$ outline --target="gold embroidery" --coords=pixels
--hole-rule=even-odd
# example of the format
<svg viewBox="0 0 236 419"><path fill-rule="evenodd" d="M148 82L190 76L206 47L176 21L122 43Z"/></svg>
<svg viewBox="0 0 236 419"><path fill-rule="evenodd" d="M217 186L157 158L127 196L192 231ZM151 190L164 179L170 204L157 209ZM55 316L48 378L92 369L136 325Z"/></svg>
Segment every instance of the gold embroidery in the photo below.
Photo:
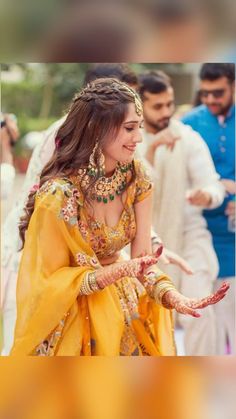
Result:
<svg viewBox="0 0 236 419"><path fill-rule="evenodd" d="M58 325L50 335L36 347L35 351L32 355L41 356L54 356L55 352L56 349L60 339L65 325L66 319L70 313L66 313L61 321L60 321Z"/></svg>

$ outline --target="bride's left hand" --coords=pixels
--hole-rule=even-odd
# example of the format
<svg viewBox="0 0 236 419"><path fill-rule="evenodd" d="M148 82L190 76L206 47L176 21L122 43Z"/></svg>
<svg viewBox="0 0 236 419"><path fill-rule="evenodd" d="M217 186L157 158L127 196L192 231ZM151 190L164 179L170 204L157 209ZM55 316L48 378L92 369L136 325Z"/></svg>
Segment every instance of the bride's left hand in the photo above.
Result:
<svg viewBox="0 0 236 419"><path fill-rule="evenodd" d="M175 309L179 313L193 316L194 317L201 317L201 316L197 309L202 309L206 307L217 303L224 298L230 286L228 283L224 282L218 290L214 293L207 297L200 299L189 298L184 296L175 290L171 290L166 292L163 297L162 302L164 306L170 309Z"/></svg>

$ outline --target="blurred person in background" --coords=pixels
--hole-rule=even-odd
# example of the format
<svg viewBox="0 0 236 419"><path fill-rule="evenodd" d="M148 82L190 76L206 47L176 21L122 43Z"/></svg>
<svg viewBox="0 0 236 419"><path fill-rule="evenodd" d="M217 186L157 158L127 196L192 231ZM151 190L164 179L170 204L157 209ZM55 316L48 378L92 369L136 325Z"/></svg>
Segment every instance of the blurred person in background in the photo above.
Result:
<svg viewBox="0 0 236 419"><path fill-rule="evenodd" d="M125 63L95 63L90 65L85 75L84 84L85 85L98 78L108 78L112 77L117 79L127 84L134 89L137 89L138 85L138 78L135 72Z"/></svg>
<svg viewBox="0 0 236 419"><path fill-rule="evenodd" d="M1 129L0 133L1 145L1 166L0 170L1 182L1 190L0 188L1 196L1 200L5 201L10 197L13 189L15 177L16 173L13 161L13 156L12 149L19 137L19 132L15 115L11 114L1 114ZM2 348L2 313L0 308L0 352ZM1 298L2 303L2 292L0 292ZM2 279L1 284L2 286Z"/></svg>
<svg viewBox="0 0 236 419"><path fill-rule="evenodd" d="M36 146L33 152L19 197L14 206L7 216L2 227L1 256L1 304L3 315L3 344L2 355L8 355L10 349L13 341L13 336L16 314L16 282L21 254L20 250L20 240L18 228L19 221L22 215L24 206L32 186L38 182L38 178L43 166L49 159L55 147L55 139L53 142L50 135L56 132L65 118L61 118L61 120L53 124L45 133L43 141Z"/></svg>
<svg viewBox="0 0 236 419"><path fill-rule="evenodd" d="M66 117L65 115L49 127L44 136L44 140L36 146L33 152L26 175L21 193L21 197L16 204L8 216L3 227L2 258L3 303L4 319L4 343L3 354L7 355L12 345L14 328L16 315L16 299L15 292L17 276L21 254L19 251L20 247L20 239L18 229L18 225L23 212L24 207L31 189L34 185L39 183L39 177L43 167L48 163L55 149L55 142L58 130L65 121ZM125 63L95 63L90 65L89 69L85 75L84 86L91 81L103 77L112 77L125 82L132 87L137 87L138 83L138 78L134 71ZM165 247L164 246L160 259L163 263L167 264L171 263L176 264L188 274L192 272L190 266L179 256ZM161 239L152 230L152 245L154 253L162 244Z"/></svg>
<svg viewBox="0 0 236 419"><path fill-rule="evenodd" d="M19 226L20 236L24 247L19 271L17 287L17 317L14 342L11 355L57 356L64 355L103 355L108 356L125 355L129 356L150 355L161 356L175 354L171 310L194 317L200 317L198 310L220 301L227 294L228 284L223 284L217 292L205 298L188 298L178 292L170 279L157 266L159 253L152 254L151 238L152 184L142 163L134 158L136 144L142 141L140 129L143 119L141 102L136 92L127 85L115 79L96 79L83 89L74 98L65 121L58 131L55 150L52 157L41 173L39 186L31 191ZM120 251L131 242L131 259L125 261L120 258Z"/></svg>
<svg viewBox="0 0 236 419"><path fill-rule="evenodd" d="M215 309L218 327L217 330L217 355L224 355L226 352L226 344L229 342L232 354L235 354L235 243L235 194L236 190L235 175L235 65L226 63L204 63L200 71L200 95L202 104L184 116L183 122L190 126L200 134L208 146L217 171L221 177L221 181L226 190L227 194L222 205L214 210L204 211L204 215L213 238L214 247L219 261L220 269L217 282L227 279L232 284L230 292L223 304Z"/></svg>
<svg viewBox="0 0 236 419"><path fill-rule="evenodd" d="M1 114L1 199L7 199L11 195L14 183L15 177L15 168L14 166L12 149L19 137L19 131L16 118L13 114Z"/></svg>
<svg viewBox="0 0 236 419"><path fill-rule="evenodd" d="M188 278L185 273L177 271L176 267L166 266L165 270L170 274L181 291L189 297L213 292L214 283L218 273L218 264L211 237L202 214L203 208L217 208L224 200L224 188L220 182L207 146L198 133L172 117L175 109L174 100L174 91L170 79L165 73L158 71L150 71L140 75L139 80L139 90L143 103L144 117L143 144L143 154L153 168L155 189L154 196L153 226L162 238L166 246L182 256L193 268L194 274ZM187 355L216 355L216 325L214 312L212 307L208 307L201 319L181 317L179 321L184 330L185 351Z"/></svg>

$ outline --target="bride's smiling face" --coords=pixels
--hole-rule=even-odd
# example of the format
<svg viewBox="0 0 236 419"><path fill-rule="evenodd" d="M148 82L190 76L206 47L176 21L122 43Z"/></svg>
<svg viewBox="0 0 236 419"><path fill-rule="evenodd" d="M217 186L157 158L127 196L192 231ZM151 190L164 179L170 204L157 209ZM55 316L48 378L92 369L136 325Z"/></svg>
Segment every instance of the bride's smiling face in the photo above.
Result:
<svg viewBox="0 0 236 419"><path fill-rule="evenodd" d="M128 110L124 120L121 125L115 137L116 138L109 138L103 148L103 152L105 157L105 162L106 166L111 166L112 162L116 165L117 161L124 162L130 162L133 160L136 147L138 143L142 142L142 139L140 129L143 123L143 116L138 116L136 112L134 103L130 103L128 106Z"/></svg>

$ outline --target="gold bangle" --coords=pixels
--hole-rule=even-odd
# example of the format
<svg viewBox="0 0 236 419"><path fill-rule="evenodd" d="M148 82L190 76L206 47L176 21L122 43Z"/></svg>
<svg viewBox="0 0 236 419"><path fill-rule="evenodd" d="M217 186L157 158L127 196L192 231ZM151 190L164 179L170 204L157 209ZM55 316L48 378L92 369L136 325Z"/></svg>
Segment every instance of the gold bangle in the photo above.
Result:
<svg viewBox="0 0 236 419"><path fill-rule="evenodd" d="M144 278L144 282L145 282L149 285L157 285L155 284L162 282L160 281L165 281L165 284L167 281L171 282L171 281L168 277L164 276L163 277L163 272L159 271L155 272L156 271L150 271L146 273L143 278Z"/></svg>
<svg viewBox="0 0 236 419"><path fill-rule="evenodd" d="M159 273L152 271L150 271L145 274L143 278L143 285L145 288L148 294L151 298L154 298L154 293L155 287L160 279L162 278L158 279L160 276L160 274Z"/></svg>
<svg viewBox="0 0 236 419"><path fill-rule="evenodd" d="M155 301L160 305L164 306L163 301L164 296L165 296L168 291L173 290L173 288L168 288L164 290L163 291L163 292L159 294L160 295L155 294Z"/></svg>
<svg viewBox="0 0 236 419"><path fill-rule="evenodd" d="M80 289L79 295L88 295L92 293L92 292L88 285L87 280L88 279L84 278L82 283Z"/></svg>
<svg viewBox="0 0 236 419"><path fill-rule="evenodd" d="M87 273L84 277L82 282L79 294L82 295L88 295L92 294L95 290L92 287L90 281L91 283L91 279L89 278L89 274Z"/></svg>
<svg viewBox="0 0 236 419"><path fill-rule="evenodd" d="M149 296L160 302L160 298L155 297L160 293L162 289L166 289L167 286L172 288L173 286L172 282L171 281L167 276L163 276L163 271L162 273L159 269L157 272L151 271L145 274L144 277L143 284L146 289Z"/></svg>
<svg viewBox="0 0 236 419"><path fill-rule="evenodd" d="M88 274L88 282L89 286L92 291L92 292L96 292L101 291L102 288L100 288L97 282L96 277L96 272L92 272Z"/></svg>
<svg viewBox="0 0 236 419"><path fill-rule="evenodd" d="M158 304L162 305L162 301L163 297L166 293L168 291L172 290L176 290L175 286L170 282L172 281L162 281L162 283L158 283L155 288L154 292L154 296L155 300Z"/></svg>

